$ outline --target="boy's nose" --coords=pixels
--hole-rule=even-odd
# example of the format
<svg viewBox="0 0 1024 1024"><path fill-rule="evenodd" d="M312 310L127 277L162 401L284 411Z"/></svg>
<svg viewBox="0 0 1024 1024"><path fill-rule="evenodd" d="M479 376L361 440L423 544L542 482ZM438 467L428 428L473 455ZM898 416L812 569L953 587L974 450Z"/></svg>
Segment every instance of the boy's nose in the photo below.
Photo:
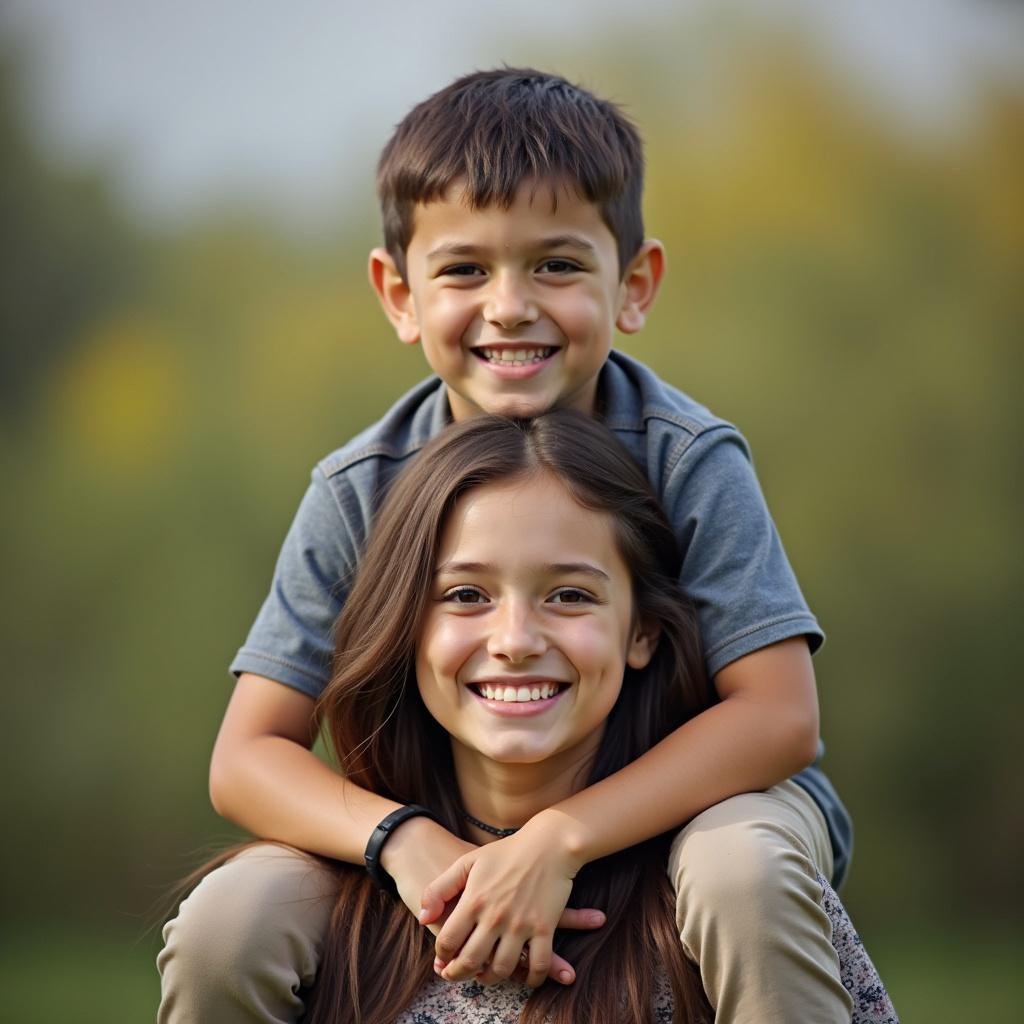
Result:
<svg viewBox="0 0 1024 1024"><path fill-rule="evenodd" d="M488 653L493 657L515 664L544 653L547 646L541 626L532 610L517 603L510 603L500 609L493 622L493 628L488 639L487 646Z"/></svg>
<svg viewBox="0 0 1024 1024"><path fill-rule="evenodd" d="M537 318L537 310L526 284L509 275L498 275L491 283L487 293L483 314L486 321L505 330L511 330L517 327L534 322Z"/></svg>

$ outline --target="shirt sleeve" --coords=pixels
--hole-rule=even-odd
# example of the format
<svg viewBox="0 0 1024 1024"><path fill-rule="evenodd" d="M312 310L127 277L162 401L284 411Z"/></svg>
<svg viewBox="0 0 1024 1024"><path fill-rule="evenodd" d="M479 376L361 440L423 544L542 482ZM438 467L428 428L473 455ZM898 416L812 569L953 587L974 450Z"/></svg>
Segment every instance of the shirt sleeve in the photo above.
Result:
<svg viewBox="0 0 1024 1024"><path fill-rule="evenodd" d="M813 653L825 637L806 605L755 476L748 449L740 433L725 425L702 432L685 446L670 471L664 499L684 552L680 584L696 605L708 669L711 676L731 662L758 649L794 636L806 635Z"/></svg>
<svg viewBox="0 0 1024 1024"><path fill-rule="evenodd" d="M359 503L353 503L347 515L344 502L340 502L321 470L317 468L280 551L269 593L244 643L229 668L236 675L249 671L293 687L316 699L330 679L334 624L341 610L356 563L356 553L362 532L358 524L351 522L353 512L359 518Z"/></svg>

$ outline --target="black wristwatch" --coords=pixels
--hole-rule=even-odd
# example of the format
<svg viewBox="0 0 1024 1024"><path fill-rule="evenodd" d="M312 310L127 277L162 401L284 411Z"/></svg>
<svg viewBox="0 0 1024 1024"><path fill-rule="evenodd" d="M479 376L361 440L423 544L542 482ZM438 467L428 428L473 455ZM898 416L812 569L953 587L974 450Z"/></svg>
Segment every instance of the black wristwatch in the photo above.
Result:
<svg viewBox="0 0 1024 1024"><path fill-rule="evenodd" d="M370 877L379 888L397 899L398 893L394 879L384 870L380 862L380 856L384 846L396 828L412 817L423 816L441 824L434 812L420 805L408 804L390 813L376 826L369 839L364 854L365 867Z"/></svg>

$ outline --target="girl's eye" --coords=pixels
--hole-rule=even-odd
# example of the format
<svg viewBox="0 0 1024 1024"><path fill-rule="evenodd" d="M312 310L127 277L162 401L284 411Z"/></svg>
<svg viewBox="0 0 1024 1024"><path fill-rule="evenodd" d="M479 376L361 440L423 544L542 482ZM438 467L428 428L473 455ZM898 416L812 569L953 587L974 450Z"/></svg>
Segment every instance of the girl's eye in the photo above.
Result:
<svg viewBox="0 0 1024 1024"><path fill-rule="evenodd" d="M573 588L563 588L552 595L550 599L551 603L566 605L579 605L593 603L593 598L587 592Z"/></svg>
<svg viewBox="0 0 1024 1024"><path fill-rule="evenodd" d="M454 588L445 592L442 598L443 601L455 604L464 605L470 605L486 603L486 596L473 587L463 586Z"/></svg>

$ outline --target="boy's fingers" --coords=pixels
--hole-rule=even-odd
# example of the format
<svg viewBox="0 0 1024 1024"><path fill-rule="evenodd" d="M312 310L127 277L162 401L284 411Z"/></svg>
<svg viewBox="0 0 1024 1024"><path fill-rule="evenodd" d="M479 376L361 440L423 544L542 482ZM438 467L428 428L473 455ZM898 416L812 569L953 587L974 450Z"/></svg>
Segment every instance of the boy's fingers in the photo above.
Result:
<svg viewBox="0 0 1024 1024"><path fill-rule="evenodd" d="M478 927L459 951L457 956L446 964L441 973L442 979L452 982L469 980L484 971L494 952L496 936Z"/></svg>
<svg viewBox="0 0 1024 1024"><path fill-rule="evenodd" d="M455 911L442 928L435 942L435 954L437 958L447 964L454 960L473 931L473 922L460 915Z"/></svg>
<svg viewBox="0 0 1024 1024"><path fill-rule="evenodd" d="M552 953L550 967L548 973L548 977L557 982L564 985L572 984L576 979L575 971L571 964L556 953Z"/></svg>
<svg viewBox="0 0 1024 1024"><path fill-rule="evenodd" d="M483 984L493 984L498 981L511 977L518 967L526 962L522 957L526 951L521 939L516 939L510 935L505 935L499 941L489 964L479 979Z"/></svg>
<svg viewBox="0 0 1024 1024"><path fill-rule="evenodd" d="M535 936L530 942L528 953L528 971L526 983L531 988L539 987L549 975L553 961L553 954L551 942L551 937ZM561 977L557 976L555 980L561 981Z"/></svg>
<svg viewBox="0 0 1024 1024"><path fill-rule="evenodd" d="M439 899L436 899L432 896L428 898L426 890L421 898L421 909L416 917L421 925L430 925L435 924L443 912L445 903Z"/></svg>
<svg viewBox="0 0 1024 1024"><path fill-rule="evenodd" d="M564 929L585 930L593 929L603 926L606 919L604 913L599 910L591 908L582 909L572 908L566 908L561 915L557 927Z"/></svg>
<svg viewBox="0 0 1024 1024"><path fill-rule="evenodd" d="M433 923L444 911L445 905L460 895L465 887L471 865L465 863L460 859L424 888L421 898L421 909L418 919L421 924Z"/></svg>
<svg viewBox="0 0 1024 1024"><path fill-rule="evenodd" d="M425 910L420 913L418 919L434 936L438 935L454 910L456 903L449 903L444 905L444 912L430 920Z"/></svg>
<svg viewBox="0 0 1024 1024"><path fill-rule="evenodd" d="M548 977L557 983L567 985L574 983L576 979L575 971L571 964L557 953L553 952ZM527 983L528 973L528 962L527 958L521 958L510 976L512 980L522 984ZM481 984L488 985L494 984L502 980L489 966L477 979ZM524 949L524 955L528 952Z"/></svg>
<svg viewBox="0 0 1024 1024"><path fill-rule="evenodd" d="M428 897L425 890L424 895L421 899L421 909L417 917L420 924L426 926L431 926L431 930L436 934L449 917L454 904L449 904L432 896Z"/></svg>

